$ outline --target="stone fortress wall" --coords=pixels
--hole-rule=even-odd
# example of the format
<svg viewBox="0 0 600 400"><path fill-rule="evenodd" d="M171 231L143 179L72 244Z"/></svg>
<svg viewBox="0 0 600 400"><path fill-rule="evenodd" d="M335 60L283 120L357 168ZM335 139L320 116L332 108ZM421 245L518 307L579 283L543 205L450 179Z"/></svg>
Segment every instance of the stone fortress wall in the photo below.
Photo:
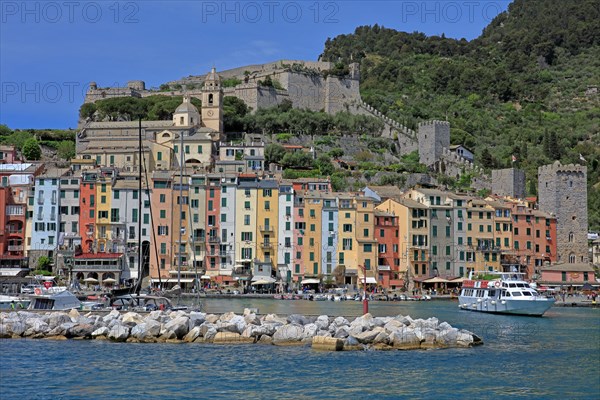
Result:
<svg viewBox="0 0 600 400"><path fill-rule="evenodd" d="M360 96L360 68L358 63L353 63L348 66L349 74L344 77L322 74L332 68L334 64L329 62L293 60L282 60L275 62L251 65L220 71L219 75L224 79L236 78L242 82L236 86L223 88L224 96L233 96L242 100L254 110L274 106L287 99L291 101L294 107L326 112L332 114L342 111L347 111L353 114L373 116L383 122L384 128L378 135L397 140L400 156L419 150L420 161L432 169L455 178L465 171L472 171L479 177L474 180L474 187L491 189L491 180L483 174L483 170L472 163L449 150L450 142L450 127L447 121L429 121L420 124L417 132L406 127L364 102ZM193 97L201 98L201 88L206 75L199 75L168 82L170 86L181 85L182 89L163 92L146 89L143 81L129 81L126 87L99 89L95 83L91 83L85 101L91 102L110 97L145 97L158 94L177 96L187 94ZM259 81L263 80L268 76L281 85L281 89L259 85Z"/></svg>

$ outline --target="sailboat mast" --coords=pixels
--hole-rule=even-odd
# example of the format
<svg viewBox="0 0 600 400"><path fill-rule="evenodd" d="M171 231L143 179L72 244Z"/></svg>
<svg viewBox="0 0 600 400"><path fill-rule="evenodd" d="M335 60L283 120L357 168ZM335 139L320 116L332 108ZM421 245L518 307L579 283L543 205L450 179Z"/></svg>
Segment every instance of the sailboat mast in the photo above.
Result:
<svg viewBox="0 0 600 400"><path fill-rule="evenodd" d="M140 293L142 276L142 265L143 257L141 243L142 215L142 170L143 166L142 159L142 119L140 115L139 119L138 132L138 142L139 150L138 162L139 166L138 177L138 243L138 278L136 291L138 295Z"/></svg>
<svg viewBox="0 0 600 400"><path fill-rule="evenodd" d="M183 136L184 132L181 130L180 137L180 168L179 191L179 218L174 220L177 220L181 221L183 209L183 191L182 187L183 181L183 162L184 152L183 145L184 147ZM180 221L179 232L179 239L177 252L178 256L178 286L181 287L181 271L182 257L181 252L182 234L182 230L181 223Z"/></svg>

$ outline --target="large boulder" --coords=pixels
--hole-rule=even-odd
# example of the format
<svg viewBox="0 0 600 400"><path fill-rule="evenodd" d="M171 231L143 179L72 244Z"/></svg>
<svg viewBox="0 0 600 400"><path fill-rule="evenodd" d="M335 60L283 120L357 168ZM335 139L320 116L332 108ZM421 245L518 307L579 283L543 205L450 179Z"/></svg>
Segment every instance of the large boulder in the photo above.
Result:
<svg viewBox="0 0 600 400"><path fill-rule="evenodd" d="M319 329L319 328L315 323L311 323L306 325L303 327L303 334L304 338L310 338L314 337Z"/></svg>
<svg viewBox="0 0 600 400"><path fill-rule="evenodd" d="M201 336L200 328L199 326L195 326L184 336L183 340L186 342L190 343L194 342L197 338Z"/></svg>
<svg viewBox="0 0 600 400"><path fill-rule="evenodd" d="M178 339L183 338L188 332L188 327L189 317L182 315L183 316L178 316L165 324L164 328L166 330L174 332Z"/></svg>
<svg viewBox="0 0 600 400"><path fill-rule="evenodd" d="M371 330L367 330L360 333L351 335L352 336L359 342L363 344L371 344L380 332L384 332L384 329L380 327L376 327Z"/></svg>
<svg viewBox="0 0 600 400"><path fill-rule="evenodd" d="M119 324L117 324L112 327L107 335L108 339L119 342L123 342L126 341L129 336L130 331L129 327Z"/></svg>
<svg viewBox="0 0 600 400"><path fill-rule="evenodd" d="M393 332L389 337L389 341L392 346L397 349L403 350L416 349L420 349L421 339L417 335L413 329L405 329Z"/></svg>
<svg viewBox="0 0 600 400"><path fill-rule="evenodd" d="M72 318L67 314L63 312L55 312L57 313L52 313L48 316L47 321L48 324L51 330L65 323L69 323L74 322L70 319Z"/></svg>
<svg viewBox="0 0 600 400"><path fill-rule="evenodd" d="M117 320L120 319L120 315L119 311L115 310L112 310L111 312L106 315L102 318L103 322L106 324L110 323L110 321L117 319Z"/></svg>
<svg viewBox="0 0 600 400"><path fill-rule="evenodd" d="M276 323L280 325L284 325L288 324L287 319L283 318L280 317L275 314L267 314L262 318L261 323Z"/></svg>
<svg viewBox="0 0 600 400"><path fill-rule="evenodd" d="M92 332L92 338L107 337L110 331L107 327L102 327Z"/></svg>
<svg viewBox="0 0 600 400"><path fill-rule="evenodd" d="M189 329L190 331L195 327L202 325L206 320L206 314L201 312L200 312L193 311L189 313L188 331Z"/></svg>
<svg viewBox="0 0 600 400"><path fill-rule="evenodd" d="M311 323L310 319L303 315L299 314L292 314L287 317L287 323L299 325L306 325L310 323Z"/></svg>
<svg viewBox="0 0 600 400"><path fill-rule="evenodd" d="M329 318L327 315L321 315L315 320L314 324L318 327L319 330L328 330L329 328L330 323Z"/></svg>
<svg viewBox="0 0 600 400"><path fill-rule="evenodd" d="M94 331L94 326L89 324L75 324L68 332L68 336L76 337L89 338L90 338L92 334Z"/></svg>
<svg viewBox="0 0 600 400"><path fill-rule="evenodd" d="M304 337L304 331L302 326L295 325L289 324L290 325L285 325L278 328L272 337L274 345L287 345L300 344Z"/></svg>
<svg viewBox="0 0 600 400"><path fill-rule="evenodd" d="M245 321L247 325L260 325L261 323L260 319L259 319L255 313L247 313L249 314L244 314L244 321Z"/></svg>
<svg viewBox="0 0 600 400"><path fill-rule="evenodd" d="M26 320L26 324L27 328L23 335L24 336L34 336L43 335L49 332L49 325L40 318L30 319Z"/></svg>
<svg viewBox="0 0 600 400"><path fill-rule="evenodd" d="M140 324L144 322L144 318L139 314L134 312L128 312L123 315L121 320L123 324L129 326L129 327L133 327L138 324Z"/></svg>

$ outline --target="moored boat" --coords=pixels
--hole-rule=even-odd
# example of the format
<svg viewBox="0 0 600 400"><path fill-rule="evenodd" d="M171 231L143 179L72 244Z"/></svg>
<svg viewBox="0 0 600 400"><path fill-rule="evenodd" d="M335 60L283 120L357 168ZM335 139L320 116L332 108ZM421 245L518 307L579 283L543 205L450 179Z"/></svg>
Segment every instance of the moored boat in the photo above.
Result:
<svg viewBox="0 0 600 400"><path fill-rule="evenodd" d="M525 279L523 273L507 272L489 272L480 279L469 279L464 281L459 297L459 308L465 310L492 313L537 316L542 316L554 303L554 299L539 294Z"/></svg>

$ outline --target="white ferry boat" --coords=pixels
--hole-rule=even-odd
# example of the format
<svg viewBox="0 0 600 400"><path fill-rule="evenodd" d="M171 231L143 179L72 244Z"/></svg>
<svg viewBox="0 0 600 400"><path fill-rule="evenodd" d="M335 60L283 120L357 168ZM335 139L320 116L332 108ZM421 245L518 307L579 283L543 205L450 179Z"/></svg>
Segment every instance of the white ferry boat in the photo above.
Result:
<svg viewBox="0 0 600 400"><path fill-rule="evenodd" d="M472 279L472 275L463 283L459 299L459 307L465 310L492 313L537 316L541 316L553 305L555 300L541 295L525 281L524 273L506 272L487 272L482 279Z"/></svg>

